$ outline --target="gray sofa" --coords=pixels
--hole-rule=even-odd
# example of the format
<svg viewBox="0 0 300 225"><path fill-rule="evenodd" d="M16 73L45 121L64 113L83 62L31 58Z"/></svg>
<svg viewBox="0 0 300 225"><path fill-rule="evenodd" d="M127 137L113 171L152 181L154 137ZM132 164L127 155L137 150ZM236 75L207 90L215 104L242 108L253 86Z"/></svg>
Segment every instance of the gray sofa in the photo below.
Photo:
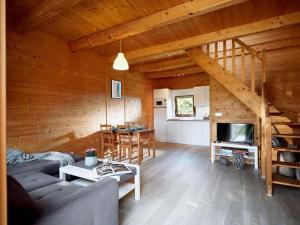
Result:
<svg viewBox="0 0 300 225"><path fill-rule="evenodd" d="M27 202L32 200L35 214L34 222L30 224L41 225L51 225L55 224L64 225L118 225L118 185L115 179L107 177L87 187L82 187L67 181L63 181L51 175L58 174L59 163L51 161L33 161L28 164L11 166L8 167L8 173L12 181L9 184L8 191L14 193L8 193L9 203L13 201L11 208L9 205L9 211L10 224L29 224L24 221L27 214L18 216L14 210L22 214L22 199L24 195L28 194ZM14 189L15 183L18 183L22 186L18 189ZM23 193L15 193L24 191ZM28 203L24 205L32 205Z"/></svg>

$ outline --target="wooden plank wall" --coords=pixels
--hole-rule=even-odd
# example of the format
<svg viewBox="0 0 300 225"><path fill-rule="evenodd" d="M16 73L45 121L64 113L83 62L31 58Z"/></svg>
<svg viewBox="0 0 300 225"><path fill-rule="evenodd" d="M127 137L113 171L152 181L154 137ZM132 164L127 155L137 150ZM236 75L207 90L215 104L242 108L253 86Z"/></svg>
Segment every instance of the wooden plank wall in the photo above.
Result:
<svg viewBox="0 0 300 225"><path fill-rule="evenodd" d="M0 0L0 58L0 224L3 225L7 224L7 206L6 202L7 196L6 189L6 86L6 81L5 83L6 77L6 47L5 49L6 44L5 35L6 31L5 24L6 19L5 18L5 0Z"/></svg>
<svg viewBox="0 0 300 225"><path fill-rule="evenodd" d="M270 52L267 53L267 89L268 97L272 104L280 110L289 114L286 115L292 120L295 121L299 121L300 105L300 84L299 80L300 64L300 47L290 47L292 48L283 49ZM273 62L276 58L278 63Z"/></svg>
<svg viewBox="0 0 300 225"><path fill-rule="evenodd" d="M205 86L209 85L209 77L206 73L202 73L200 74L196 74L186 75L178 77L170 77L153 79L153 88L156 89L164 88L175 89L182 89L191 88L197 86Z"/></svg>
<svg viewBox="0 0 300 225"><path fill-rule="evenodd" d="M8 75L7 79L8 99L7 137L8 147L14 147L22 149L28 152L52 150L64 150L81 153L88 147L99 147L99 125L107 121L113 124L124 123L124 115L134 107L136 116L129 114L130 120L137 120L142 123L147 122L150 127L152 123L152 114L147 107L151 103L144 101L146 93L152 93L151 82L137 74L112 73L110 66L106 66L105 60L96 53L89 51L78 53L71 53L66 43L44 33L38 32L30 32L25 35L21 35L13 32L8 32L8 58L7 69ZM124 104L124 98L120 100L113 100L110 96L110 82L111 78L129 82L125 85L126 104ZM147 109L147 113L142 112Z"/></svg>
<svg viewBox="0 0 300 225"><path fill-rule="evenodd" d="M251 123L255 125L255 142L259 145L260 139L259 124L256 115L247 107L215 80L212 78L209 79L210 87L210 108L211 130L211 141L216 141L217 135L216 129L216 125L218 122L239 123ZM222 117L216 117L214 113L219 112L223 113Z"/></svg>
<svg viewBox="0 0 300 225"><path fill-rule="evenodd" d="M145 78L143 74L138 72L119 71L111 70L112 66L110 64L108 67L108 78L107 82L108 92L108 115L107 119L109 124L123 124L125 120L125 122L137 122L142 124L148 127L153 127L153 111L152 88L152 84L151 80ZM110 98L111 94L111 79L122 81L122 99L114 99Z"/></svg>

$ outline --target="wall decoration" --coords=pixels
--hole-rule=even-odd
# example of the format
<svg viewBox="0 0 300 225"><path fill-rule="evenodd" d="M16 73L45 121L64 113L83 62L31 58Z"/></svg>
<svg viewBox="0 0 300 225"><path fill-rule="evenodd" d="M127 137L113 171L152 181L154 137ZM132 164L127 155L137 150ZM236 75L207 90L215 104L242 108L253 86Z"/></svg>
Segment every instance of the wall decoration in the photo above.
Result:
<svg viewBox="0 0 300 225"><path fill-rule="evenodd" d="M121 99L122 97L122 85L121 81L113 80L111 82L111 97L114 99Z"/></svg>

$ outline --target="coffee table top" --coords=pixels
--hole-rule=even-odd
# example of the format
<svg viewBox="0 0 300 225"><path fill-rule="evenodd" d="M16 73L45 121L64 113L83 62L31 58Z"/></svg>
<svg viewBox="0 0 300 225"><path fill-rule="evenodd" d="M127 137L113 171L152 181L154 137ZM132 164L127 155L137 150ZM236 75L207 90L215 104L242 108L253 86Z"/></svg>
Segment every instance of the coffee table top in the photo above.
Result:
<svg viewBox="0 0 300 225"><path fill-rule="evenodd" d="M69 165L62 167L59 169L60 173L66 174L93 181L95 182L103 178L95 178L95 175L93 171L94 168L102 164L102 160L98 158L98 162L97 165L89 167L84 165L84 160L78 162L72 165ZM132 172L133 173L131 173L116 175L111 176L111 177L116 179L117 181L121 183L125 181L134 177L136 173L136 168L138 165L129 164L118 162L114 162L114 161L111 163L122 164L123 164L127 166Z"/></svg>

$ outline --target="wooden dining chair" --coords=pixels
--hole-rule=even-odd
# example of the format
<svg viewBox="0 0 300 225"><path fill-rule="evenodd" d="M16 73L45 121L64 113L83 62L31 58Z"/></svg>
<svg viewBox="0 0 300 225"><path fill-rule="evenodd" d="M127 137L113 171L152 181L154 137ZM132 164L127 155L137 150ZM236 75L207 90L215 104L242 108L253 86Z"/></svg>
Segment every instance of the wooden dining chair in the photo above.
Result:
<svg viewBox="0 0 300 225"><path fill-rule="evenodd" d="M101 124L100 127L100 131L103 131L112 130L112 125L106 124Z"/></svg>
<svg viewBox="0 0 300 225"><path fill-rule="evenodd" d="M126 152L128 149L128 156L129 162L130 164L132 160L136 158L138 158L139 152L138 146L139 148L138 142L134 141L133 142L133 137L131 132L128 130L125 131L119 130L118 133L119 146L120 150L119 154L120 158L122 154L121 152L125 152L125 156L126 156ZM135 157L134 155L134 151L135 149L137 150L136 153L137 153ZM140 165L140 162L139 163Z"/></svg>
<svg viewBox="0 0 300 225"><path fill-rule="evenodd" d="M111 156L112 160L114 160L116 155L118 155L119 150L118 147L119 142L116 140L115 135L112 129L112 125L108 125L104 124L106 125L100 125L101 144L101 156L103 159L106 153ZM120 156L119 159L120 161Z"/></svg>
<svg viewBox="0 0 300 225"><path fill-rule="evenodd" d="M144 130L138 131L138 142L139 142L141 146L140 147L140 151L141 157L140 155L141 160L143 160L144 152L144 146L146 146L148 150L148 155L150 158L151 154L151 147L152 149L153 154L153 158L155 158L155 130L153 129L147 129L149 130Z"/></svg>

